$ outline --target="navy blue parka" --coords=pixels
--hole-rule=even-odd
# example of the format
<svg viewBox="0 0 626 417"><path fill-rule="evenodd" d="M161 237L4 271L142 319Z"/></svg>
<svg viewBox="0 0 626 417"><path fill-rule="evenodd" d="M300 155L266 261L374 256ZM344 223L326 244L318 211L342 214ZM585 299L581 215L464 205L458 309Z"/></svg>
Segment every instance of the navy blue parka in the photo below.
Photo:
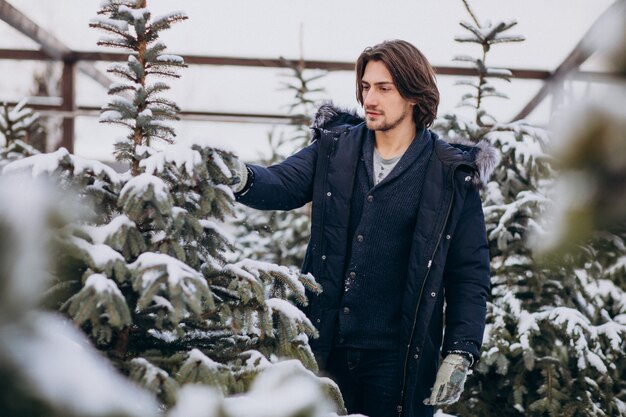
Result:
<svg viewBox="0 0 626 417"><path fill-rule="evenodd" d="M488 177L497 161L494 150L487 146L453 145L440 139L433 132L425 131L421 138L433 141L433 150L427 166L422 199L413 236L406 287L402 297L401 340L403 353L401 362L402 390L398 394L398 415L412 417L432 416L432 407L423 405L422 401L429 396L436 376L441 352L463 350L478 359L485 324L486 300L490 287L488 246L480 198L477 185ZM245 189L237 195L237 200L251 207L268 210L291 210L312 201L311 235L302 270L313 275L323 288L321 295L309 295L309 306L304 310L319 331L320 337L311 341L311 346L322 369L330 352L344 283L343 275L347 246L350 205L356 169L364 135L365 123L358 116L324 104L313 122L313 142L281 163L268 167L248 165L250 174Z"/></svg>

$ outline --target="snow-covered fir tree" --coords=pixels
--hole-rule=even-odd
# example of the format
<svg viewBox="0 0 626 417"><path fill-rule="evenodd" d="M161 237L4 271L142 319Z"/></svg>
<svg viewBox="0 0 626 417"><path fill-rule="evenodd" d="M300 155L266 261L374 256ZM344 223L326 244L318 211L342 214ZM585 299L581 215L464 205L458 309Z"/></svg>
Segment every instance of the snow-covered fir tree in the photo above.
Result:
<svg viewBox="0 0 626 417"><path fill-rule="evenodd" d="M559 161L560 171L555 187L561 196L549 214L551 238L538 241L543 256L556 256L564 253L575 254L581 250L597 253L599 261L597 269L599 279L591 281L588 287L589 296L593 296L601 314L622 325L626 325L626 252L625 247L626 238L626 2L616 2L595 27L587 44L588 49L601 55L609 67L613 81L610 86L593 92L563 111L564 115L556 123L554 152ZM614 415L626 415L626 361L618 359L614 364L618 368L613 393L621 402ZM600 247L586 244L589 240L605 243ZM622 337L621 350L626 352L626 344Z"/></svg>
<svg viewBox="0 0 626 417"><path fill-rule="evenodd" d="M15 161L4 168L3 175L24 172L53 179L62 188L77 191L82 201L91 202L91 211L63 229L57 239L53 285L47 292L47 303L68 315L125 375L156 395L162 405L184 407L176 395L185 384L204 384L223 395L251 392L236 401L224 400L217 405L224 417L249 417L253 401L288 401L274 416L320 416L328 412L329 398L335 401L337 411L343 412L342 399L334 382L311 374L318 369L308 344L308 337L316 336L315 328L293 302L306 305L305 289L319 293L320 288L311 275L302 275L285 267L244 259L236 263L225 262L230 246L218 224L233 212L232 177L232 154L201 145L183 146L171 143L176 134L170 121L177 119L177 105L160 94L169 88L165 82L152 79L177 76L176 70L185 66L183 58L165 53L166 46L158 40L160 32L187 18L181 11L154 18L143 0L105 0L92 26L110 34L99 43L124 49L130 53L127 63L113 65L109 71L120 76L123 81L110 87L111 102L103 107L101 122L121 124L131 132L116 144L116 158L130 164L130 170L120 175L104 164L79 158L64 149ZM288 387L274 380L272 387L258 386L257 377L271 380L286 367L317 388L309 390L299 402L271 394L274 390L289 392ZM298 359L284 365L279 361L286 358ZM234 405L249 402L247 408Z"/></svg>
<svg viewBox="0 0 626 417"><path fill-rule="evenodd" d="M60 315L42 310L39 304L48 284L49 249L55 230L69 220L72 197L56 192L51 184L31 180L22 176L2 175L0 179L0 408L3 416L22 417L147 417L156 415L159 406L153 397L119 374L110 362L91 346L85 335Z"/></svg>
<svg viewBox="0 0 626 417"><path fill-rule="evenodd" d="M39 115L25 105L27 101L23 100L14 107L12 107L5 103L0 106L0 135L3 139L0 143L0 169L9 162L39 153L39 151L29 143L40 135L42 128Z"/></svg>
<svg viewBox="0 0 626 417"><path fill-rule="evenodd" d="M300 267L303 261L310 233L310 205L290 211L261 211L242 206L238 206L238 219L237 244L241 247L243 256L268 262L295 267ZM320 103L319 95L323 92L323 88L315 88L311 85L324 76L325 72L312 74L306 71L302 60L298 61L283 60L291 72L283 75L289 79L281 84L281 88L293 93L293 100L288 106L288 113L301 121L295 128L278 134L274 131L268 133L269 156L258 161L260 165L267 166L278 163L308 144L310 139L308 121L316 109L316 105Z"/></svg>
<svg viewBox="0 0 626 417"><path fill-rule="evenodd" d="M623 236L605 233L586 243L577 255L561 256L549 263L537 262L530 236L546 238L544 212L559 196L553 193L554 161L547 153L548 133L525 122L499 123L486 111L485 98L503 96L491 81L495 79L508 81L512 74L504 69L488 67L486 60L493 44L522 41L521 37L507 35L516 22L480 23L471 12L474 21L460 23L468 32L455 40L473 43L482 47L481 58L463 56L456 59L471 64L478 72L478 78L459 82L472 90L463 96L461 105L474 108L475 118L466 119L459 115L447 115L436 124L436 129L456 141L467 140L476 143L487 141L500 151L501 162L483 191L484 211L492 258L492 296L488 304L487 323L482 356L461 400L449 409L459 416L608 416L624 415L623 366L617 366L623 359L626 328L618 318L624 311L624 293L605 275L625 253Z"/></svg>

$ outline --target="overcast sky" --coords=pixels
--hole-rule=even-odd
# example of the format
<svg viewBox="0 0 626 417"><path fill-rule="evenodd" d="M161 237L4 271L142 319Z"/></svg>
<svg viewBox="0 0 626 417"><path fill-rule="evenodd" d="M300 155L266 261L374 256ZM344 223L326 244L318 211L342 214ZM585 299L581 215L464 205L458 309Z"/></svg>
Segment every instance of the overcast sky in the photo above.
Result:
<svg viewBox="0 0 626 417"><path fill-rule="evenodd" d="M451 59L458 54L478 54L477 47L454 42L454 36L462 33L458 20L469 20L461 0L400 1L328 0L231 0L227 1L197 0L148 0L148 5L155 15L182 9L190 18L164 34L162 39L172 53L274 58L281 56L296 58L300 55L299 31L303 28L303 52L306 59L353 61L364 48L386 39L400 38L408 40L420 48L434 65L456 65ZM519 44L496 46L488 59L490 64L512 68L553 69L565 58L593 22L613 1L605 0L473 0L471 4L480 21L517 20L518 24L510 33L525 35L526 41ZM173 83L172 96L183 109L242 112L283 113L290 96L276 91L282 71L252 68L212 67L192 67L184 71L182 80ZM73 49L96 50L95 42L102 34L88 27L89 20L95 15L100 0L8 0L14 5ZM248 160L264 149L265 137L270 125L237 125L205 122L180 124L179 136L189 138L205 137L235 150ZM78 118L76 153L106 159L112 144L124 131L98 126L94 118ZM0 61L0 100L14 100L27 94L32 84L32 64ZM512 98L507 102L496 102L489 108L499 119L506 120L517 113L540 86L539 82L518 81L500 87ZM355 107L353 74L345 71L328 75L319 86L325 87L327 96L344 106ZM78 82L77 99L80 104L102 105L107 98L104 90L89 80L81 77ZM440 76L439 83L442 94L440 114L453 110L463 91L452 85L457 78ZM0 48L37 48L34 43L0 21ZM546 121L549 100L534 117L540 122Z"/></svg>

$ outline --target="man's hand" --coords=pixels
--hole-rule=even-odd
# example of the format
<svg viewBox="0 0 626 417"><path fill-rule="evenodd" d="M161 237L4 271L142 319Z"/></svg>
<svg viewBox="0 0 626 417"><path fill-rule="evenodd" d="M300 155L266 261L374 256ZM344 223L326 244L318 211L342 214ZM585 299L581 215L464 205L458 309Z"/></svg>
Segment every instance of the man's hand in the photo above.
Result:
<svg viewBox="0 0 626 417"><path fill-rule="evenodd" d="M429 405L438 405L451 404L457 401L463 391L465 382L470 366L470 362L465 356L453 353L450 353L443 361L438 371L435 383L430 398L424 399L424 404Z"/></svg>
<svg viewBox="0 0 626 417"><path fill-rule="evenodd" d="M245 186L247 182L248 176L248 172L245 164L237 158L233 158L234 164L233 169L234 167L235 174L233 177L234 182L229 187L236 193L241 191Z"/></svg>

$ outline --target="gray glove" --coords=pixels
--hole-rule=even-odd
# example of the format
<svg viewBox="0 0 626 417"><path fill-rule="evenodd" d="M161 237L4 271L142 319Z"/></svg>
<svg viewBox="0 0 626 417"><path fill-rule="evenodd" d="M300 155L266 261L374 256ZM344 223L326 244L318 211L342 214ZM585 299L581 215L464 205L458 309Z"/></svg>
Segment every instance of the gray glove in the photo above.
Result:
<svg viewBox="0 0 626 417"><path fill-rule="evenodd" d="M239 158L234 158L234 167L235 174L233 178L235 181L229 186L235 194L236 193L240 192L245 186L247 182L248 176L248 171L245 164L238 159Z"/></svg>
<svg viewBox="0 0 626 417"><path fill-rule="evenodd" d="M445 358L439 368L430 398L424 399L424 404L429 405L442 405L455 403L459 399L464 388L464 384L469 371L470 362L465 356L458 354L450 353Z"/></svg>

